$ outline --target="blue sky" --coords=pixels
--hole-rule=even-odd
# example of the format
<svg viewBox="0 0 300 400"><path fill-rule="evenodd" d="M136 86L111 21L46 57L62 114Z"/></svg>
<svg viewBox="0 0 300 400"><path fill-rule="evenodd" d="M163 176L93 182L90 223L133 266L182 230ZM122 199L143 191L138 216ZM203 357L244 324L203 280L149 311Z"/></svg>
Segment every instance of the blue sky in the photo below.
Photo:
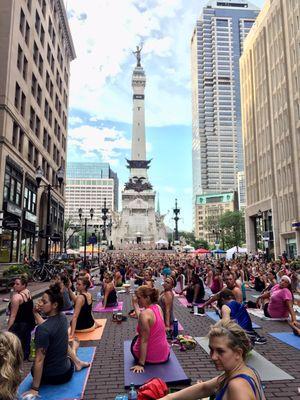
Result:
<svg viewBox="0 0 300 400"><path fill-rule="evenodd" d="M181 211L180 229L192 230L192 174L191 129L190 56L190 39L197 19L208 0L65 0L77 58L71 64L68 160L95 162L105 161L110 163L113 170L118 174L121 188L128 178L128 171L124 158L130 158L132 107L131 75L135 64L135 58L132 52L139 43L143 42L142 63L146 73L147 81L145 94L147 155L148 159L153 158L149 172L150 181L159 193L161 212L166 215L165 221L169 226L173 226L172 209L176 197ZM253 4L259 6L263 5L263 0L252 0Z"/></svg>

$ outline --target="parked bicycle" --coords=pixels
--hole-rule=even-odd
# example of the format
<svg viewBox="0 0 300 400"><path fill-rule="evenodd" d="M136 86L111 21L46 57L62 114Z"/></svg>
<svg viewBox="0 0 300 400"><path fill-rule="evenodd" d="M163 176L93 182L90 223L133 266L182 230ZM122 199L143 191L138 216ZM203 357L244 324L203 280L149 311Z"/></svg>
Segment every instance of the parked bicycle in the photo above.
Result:
<svg viewBox="0 0 300 400"><path fill-rule="evenodd" d="M61 268L59 265L55 265L50 263L45 263L41 264L36 262L32 267L32 277L33 281L38 282L42 282L49 281L55 277L55 276L61 272Z"/></svg>

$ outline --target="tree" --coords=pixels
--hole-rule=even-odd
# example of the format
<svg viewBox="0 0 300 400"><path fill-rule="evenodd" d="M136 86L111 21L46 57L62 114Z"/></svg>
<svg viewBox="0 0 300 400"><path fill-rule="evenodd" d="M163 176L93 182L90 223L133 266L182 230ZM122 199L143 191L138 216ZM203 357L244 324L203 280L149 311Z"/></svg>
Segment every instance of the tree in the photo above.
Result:
<svg viewBox="0 0 300 400"><path fill-rule="evenodd" d="M181 231L183 232L179 232L179 236L184 238L187 244L188 244L196 248L202 248L209 249L209 245L208 242L203 239L196 239L193 231L191 232Z"/></svg>
<svg viewBox="0 0 300 400"><path fill-rule="evenodd" d="M72 219L66 219L64 222L64 252L66 252L68 243L69 243L72 238L75 234L79 232L83 229L79 226L74 226L72 223Z"/></svg>
<svg viewBox="0 0 300 400"><path fill-rule="evenodd" d="M240 246L245 243L245 222L243 214L241 211L227 211L219 217L219 227L222 233L221 234L222 238L224 241L225 248L230 248L236 246Z"/></svg>

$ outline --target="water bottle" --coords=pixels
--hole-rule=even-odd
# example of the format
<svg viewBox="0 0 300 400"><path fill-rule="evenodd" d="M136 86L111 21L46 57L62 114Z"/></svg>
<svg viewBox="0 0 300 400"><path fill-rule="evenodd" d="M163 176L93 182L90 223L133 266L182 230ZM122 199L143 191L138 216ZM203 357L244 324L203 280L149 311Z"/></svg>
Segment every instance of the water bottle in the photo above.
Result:
<svg viewBox="0 0 300 400"><path fill-rule="evenodd" d="M99 303L101 301L102 297L101 291L100 290L97 294L96 299L97 299L97 303Z"/></svg>
<svg viewBox="0 0 300 400"><path fill-rule="evenodd" d="M138 396L137 398L137 390L136 392L135 387L133 383L131 383L130 388L128 395L128 400L137 400Z"/></svg>
<svg viewBox="0 0 300 400"><path fill-rule="evenodd" d="M36 351L34 338L31 339L30 348L30 357L32 360L35 359L36 355Z"/></svg>
<svg viewBox="0 0 300 400"><path fill-rule="evenodd" d="M175 339L178 335L178 321L179 320L175 319L173 321L173 336Z"/></svg>

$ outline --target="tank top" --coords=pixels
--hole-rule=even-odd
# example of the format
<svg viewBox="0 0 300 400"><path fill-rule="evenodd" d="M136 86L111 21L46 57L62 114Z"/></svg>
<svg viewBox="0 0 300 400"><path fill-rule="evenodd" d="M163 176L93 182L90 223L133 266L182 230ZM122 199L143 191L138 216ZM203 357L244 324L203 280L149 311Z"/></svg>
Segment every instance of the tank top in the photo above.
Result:
<svg viewBox="0 0 300 400"><path fill-rule="evenodd" d="M32 328L35 324L35 322L33 312L33 302L32 298L27 299L27 298L24 293L19 293L23 299L23 303L19 305L19 306L16 317L14 322L17 323L26 323L32 326Z"/></svg>
<svg viewBox="0 0 300 400"><path fill-rule="evenodd" d="M219 278L217 277L218 278L213 278L212 284L211 284L210 288L212 293L214 294L218 293L221 289Z"/></svg>
<svg viewBox="0 0 300 400"><path fill-rule="evenodd" d="M106 307L111 306L117 305L117 294L115 289L113 289L109 294L107 298L107 300Z"/></svg>
<svg viewBox="0 0 300 400"><path fill-rule="evenodd" d="M169 357L170 351L169 345L166 338L165 328L164 321L161 315L158 305L154 304L149 307L153 312L155 317L155 321L150 329L150 333L148 339L147 351L146 358L146 362L154 364L163 363L167 361ZM138 325L137 330L139 335L137 340L133 347L133 351L139 359L140 347L141 343L140 330Z"/></svg>
<svg viewBox="0 0 300 400"><path fill-rule="evenodd" d="M82 306L80 311L78 317L75 330L81 330L91 328L94 324L94 319L92 315L92 303L88 304L87 298L85 294L80 294L83 296L85 300L83 306Z"/></svg>
<svg viewBox="0 0 300 400"><path fill-rule="evenodd" d="M164 321L166 321L166 305L165 303L164 292L162 292L159 298L158 304L162 309L164 317ZM171 305L170 316L170 324L172 325L174 320L173 307L173 301Z"/></svg>
<svg viewBox="0 0 300 400"><path fill-rule="evenodd" d="M239 374L230 379L240 378L245 379L250 385L253 391L256 398L257 398L257 394L259 394L259 398L260 400L263 399L262 394L262 387L259 379L260 388L258 388L256 383L254 379L249 375L245 374ZM216 394L215 400L222 400L225 393L227 389L229 381L220 391L220 392Z"/></svg>

